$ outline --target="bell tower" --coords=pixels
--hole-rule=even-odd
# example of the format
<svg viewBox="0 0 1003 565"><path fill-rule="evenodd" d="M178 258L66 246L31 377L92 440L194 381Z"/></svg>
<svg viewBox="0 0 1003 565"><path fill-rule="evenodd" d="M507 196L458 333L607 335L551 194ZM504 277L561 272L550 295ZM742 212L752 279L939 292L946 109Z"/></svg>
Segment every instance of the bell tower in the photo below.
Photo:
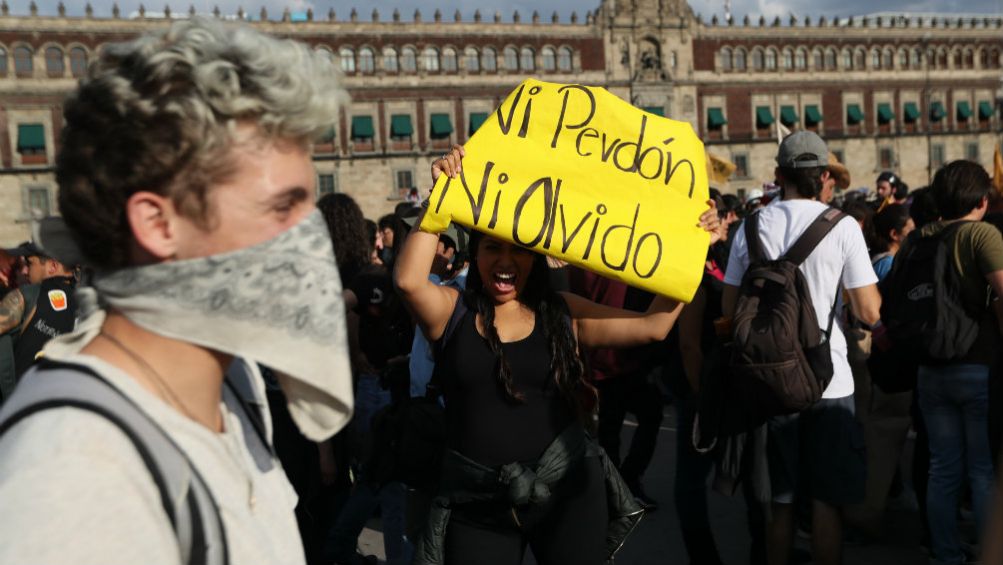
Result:
<svg viewBox="0 0 1003 565"><path fill-rule="evenodd" d="M680 121L688 121L696 125L695 88L692 84L692 29L696 24L692 9L685 0L603 0L595 24L601 26L607 46L607 80L610 90L635 105Z"/></svg>

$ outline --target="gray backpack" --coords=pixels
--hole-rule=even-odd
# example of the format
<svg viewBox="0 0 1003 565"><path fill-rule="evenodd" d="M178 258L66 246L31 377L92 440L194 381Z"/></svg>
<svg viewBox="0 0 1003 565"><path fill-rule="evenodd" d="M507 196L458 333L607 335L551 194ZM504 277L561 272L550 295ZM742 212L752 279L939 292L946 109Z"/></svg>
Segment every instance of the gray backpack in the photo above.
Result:
<svg viewBox="0 0 1003 565"><path fill-rule="evenodd" d="M71 407L92 412L115 424L133 444L150 473L158 489L164 510L176 534L182 563L189 565L226 565L229 561L225 531L218 506L204 480L186 455L167 433L132 401L97 373L85 366L43 360L24 377L16 392L0 411L0 439L9 430L32 415L49 409ZM257 462L275 456L265 434L261 409L241 393L228 376L224 381L224 401L231 410L242 410L248 418L241 420L246 429L242 430L248 448Z"/></svg>

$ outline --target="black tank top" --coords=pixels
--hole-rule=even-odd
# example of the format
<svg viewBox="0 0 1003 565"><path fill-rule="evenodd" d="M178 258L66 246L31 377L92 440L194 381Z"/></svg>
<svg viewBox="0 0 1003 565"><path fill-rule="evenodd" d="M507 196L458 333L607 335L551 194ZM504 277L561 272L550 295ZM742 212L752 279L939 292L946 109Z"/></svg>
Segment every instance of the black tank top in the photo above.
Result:
<svg viewBox="0 0 1003 565"><path fill-rule="evenodd" d="M51 277L41 282L34 315L17 341L14 352L16 374L18 378L33 365L37 355L49 339L73 330L76 318L76 304L74 296L74 280L68 277Z"/></svg>
<svg viewBox="0 0 1003 565"><path fill-rule="evenodd" d="M550 371L551 354L539 317L531 334L523 340L501 344L512 374L515 388L525 396L522 402L508 400L497 378L497 360L484 337L476 331L476 312L468 311L442 351L440 376L446 405L447 439L449 447L471 459L485 465L496 466L514 462L532 462L538 459L546 448L574 419L574 414L562 397Z"/></svg>

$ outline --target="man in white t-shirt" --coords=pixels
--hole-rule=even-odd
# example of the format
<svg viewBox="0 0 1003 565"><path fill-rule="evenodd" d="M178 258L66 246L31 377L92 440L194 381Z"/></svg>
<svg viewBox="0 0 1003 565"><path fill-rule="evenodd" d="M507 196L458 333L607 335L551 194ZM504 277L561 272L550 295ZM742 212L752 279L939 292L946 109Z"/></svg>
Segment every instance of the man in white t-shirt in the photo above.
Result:
<svg viewBox="0 0 1003 565"><path fill-rule="evenodd" d="M834 374L820 401L801 413L771 418L768 424L768 456L773 506L766 533L769 564L782 565L787 563L792 540L795 494L808 494L812 500L812 551L814 562L819 564L840 563L842 538L840 508L863 498L866 472L863 436L854 417L854 385L847 357L847 346L838 316L829 338ZM830 180L828 150L824 141L812 132L802 131L786 137L778 150L776 176L783 198L759 211L759 235L766 257L776 258L785 253L827 206L819 201L823 188ZM858 224L846 217L833 229L800 266L808 284L818 319L824 330L842 288L847 290L854 316L871 325L879 320L880 298L864 238ZM725 317L733 316L742 278L749 265L749 256L744 230L739 229L733 243L725 279L723 306Z"/></svg>

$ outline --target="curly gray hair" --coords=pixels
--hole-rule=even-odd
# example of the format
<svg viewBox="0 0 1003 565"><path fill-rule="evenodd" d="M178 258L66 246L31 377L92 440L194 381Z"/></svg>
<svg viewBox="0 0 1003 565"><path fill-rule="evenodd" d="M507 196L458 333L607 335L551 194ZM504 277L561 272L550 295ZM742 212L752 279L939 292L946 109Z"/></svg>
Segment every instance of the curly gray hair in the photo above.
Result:
<svg viewBox="0 0 1003 565"><path fill-rule="evenodd" d="M305 145L331 128L340 106L348 100L335 65L301 43L273 38L243 25L226 24L196 17L126 43L107 44L65 104L65 124L57 167L60 210L90 264L100 268L116 268L128 265L131 233L125 211L126 202L133 193L146 189L171 198L182 214L208 227L212 220L207 198L209 187L233 174L233 165L227 157L235 142L236 125L242 122L253 122L264 140L288 139Z"/></svg>

